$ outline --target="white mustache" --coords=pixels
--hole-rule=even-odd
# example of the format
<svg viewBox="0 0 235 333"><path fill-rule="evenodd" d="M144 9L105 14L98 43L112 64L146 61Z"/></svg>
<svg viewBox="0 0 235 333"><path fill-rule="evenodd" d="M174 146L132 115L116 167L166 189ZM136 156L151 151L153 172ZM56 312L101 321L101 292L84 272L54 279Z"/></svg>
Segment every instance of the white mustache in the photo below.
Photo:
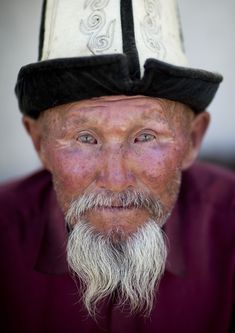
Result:
<svg viewBox="0 0 235 333"><path fill-rule="evenodd" d="M93 209L108 208L121 208L125 209L136 208L136 209L145 208L150 214L151 218L156 219L161 219L163 214L163 208L161 202L150 195L142 191L138 191L133 189L126 189L128 190L119 193L115 193L110 191L96 192L85 193L76 199L71 203L70 207L67 212L66 216L70 222L70 226L75 224L77 222L73 219L80 218L88 211Z"/></svg>

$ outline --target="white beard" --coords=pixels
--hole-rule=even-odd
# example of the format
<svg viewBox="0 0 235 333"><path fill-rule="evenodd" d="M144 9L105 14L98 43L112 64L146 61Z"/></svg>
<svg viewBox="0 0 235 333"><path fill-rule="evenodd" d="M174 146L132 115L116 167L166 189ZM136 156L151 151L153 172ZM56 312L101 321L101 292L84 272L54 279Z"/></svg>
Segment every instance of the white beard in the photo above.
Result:
<svg viewBox="0 0 235 333"><path fill-rule="evenodd" d="M166 216L164 218L159 201L154 207L156 214L156 207L159 207L158 218L154 219L150 219L132 235L125 238L120 234L116 239L120 239L120 242L113 242L113 235L108 235L99 233L91 226L89 222L82 219L81 214L86 209L81 209L81 205L85 198L81 198L73 202L67 213L66 220L69 226L74 226L69 236L67 248L67 257L68 263L73 272L78 276L83 286L82 293L82 298L85 306L89 314L94 318L97 313L97 307L100 301L107 297L112 295L116 290L118 296L117 305L121 307L127 306L131 313L140 313L147 316L151 314L158 284L164 271L167 253L163 232L159 225L165 224ZM100 199L99 203L89 207L101 206ZM113 233L119 233L118 230Z"/></svg>

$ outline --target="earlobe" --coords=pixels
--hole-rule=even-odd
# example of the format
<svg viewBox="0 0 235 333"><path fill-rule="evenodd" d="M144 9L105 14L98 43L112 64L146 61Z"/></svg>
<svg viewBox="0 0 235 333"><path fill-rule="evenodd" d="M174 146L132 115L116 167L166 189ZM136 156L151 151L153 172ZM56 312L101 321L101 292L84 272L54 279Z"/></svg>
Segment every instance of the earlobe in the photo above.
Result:
<svg viewBox="0 0 235 333"><path fill-rule="evenodd" d="M190 167L195 161L198 156L204 136L206 132L210 122L210 116L208 112L205 111L195 116L193 120L192 120L190 132L190 145L188 153L183 163L182 169L184 170Z"/></svg>

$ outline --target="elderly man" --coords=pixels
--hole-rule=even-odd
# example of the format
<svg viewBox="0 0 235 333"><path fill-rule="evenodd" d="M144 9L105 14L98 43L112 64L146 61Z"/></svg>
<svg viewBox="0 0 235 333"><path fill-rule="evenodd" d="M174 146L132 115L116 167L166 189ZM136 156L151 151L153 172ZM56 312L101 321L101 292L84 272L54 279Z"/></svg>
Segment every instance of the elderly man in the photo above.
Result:
<svg viewBox="0 0 235 333"><path fill-rule="evenodd" d="M49 0L44 2L40 42L40 62L21 68L17 82L16 91L24 123L45 169L24 179L2 186L0 190L1 206L1 267L1 332L21 332L80 332L84 333L119 332L158 332L223 333L232 331L232 311L234 299L235 219L235 175L208 165L194 164L209 123L209 114L204 110L212 99L222 79L220 75L186 67L175 1L123 1L105 0L101 1Z"/></svg>

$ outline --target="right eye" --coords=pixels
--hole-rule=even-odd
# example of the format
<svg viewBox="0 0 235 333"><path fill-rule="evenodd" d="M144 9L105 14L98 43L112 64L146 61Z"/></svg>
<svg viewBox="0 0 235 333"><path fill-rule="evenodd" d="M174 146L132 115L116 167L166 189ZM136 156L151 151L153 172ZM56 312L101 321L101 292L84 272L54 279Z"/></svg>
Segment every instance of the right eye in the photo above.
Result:
<svg viewBox="0 0 235 333"><path fill-rule="evenodd" d="M96 144L98 143L95 137L90 134L86 133L88 134L82 134L78 136L77 136L76 140L82 143L89 144Z"/></svg>

